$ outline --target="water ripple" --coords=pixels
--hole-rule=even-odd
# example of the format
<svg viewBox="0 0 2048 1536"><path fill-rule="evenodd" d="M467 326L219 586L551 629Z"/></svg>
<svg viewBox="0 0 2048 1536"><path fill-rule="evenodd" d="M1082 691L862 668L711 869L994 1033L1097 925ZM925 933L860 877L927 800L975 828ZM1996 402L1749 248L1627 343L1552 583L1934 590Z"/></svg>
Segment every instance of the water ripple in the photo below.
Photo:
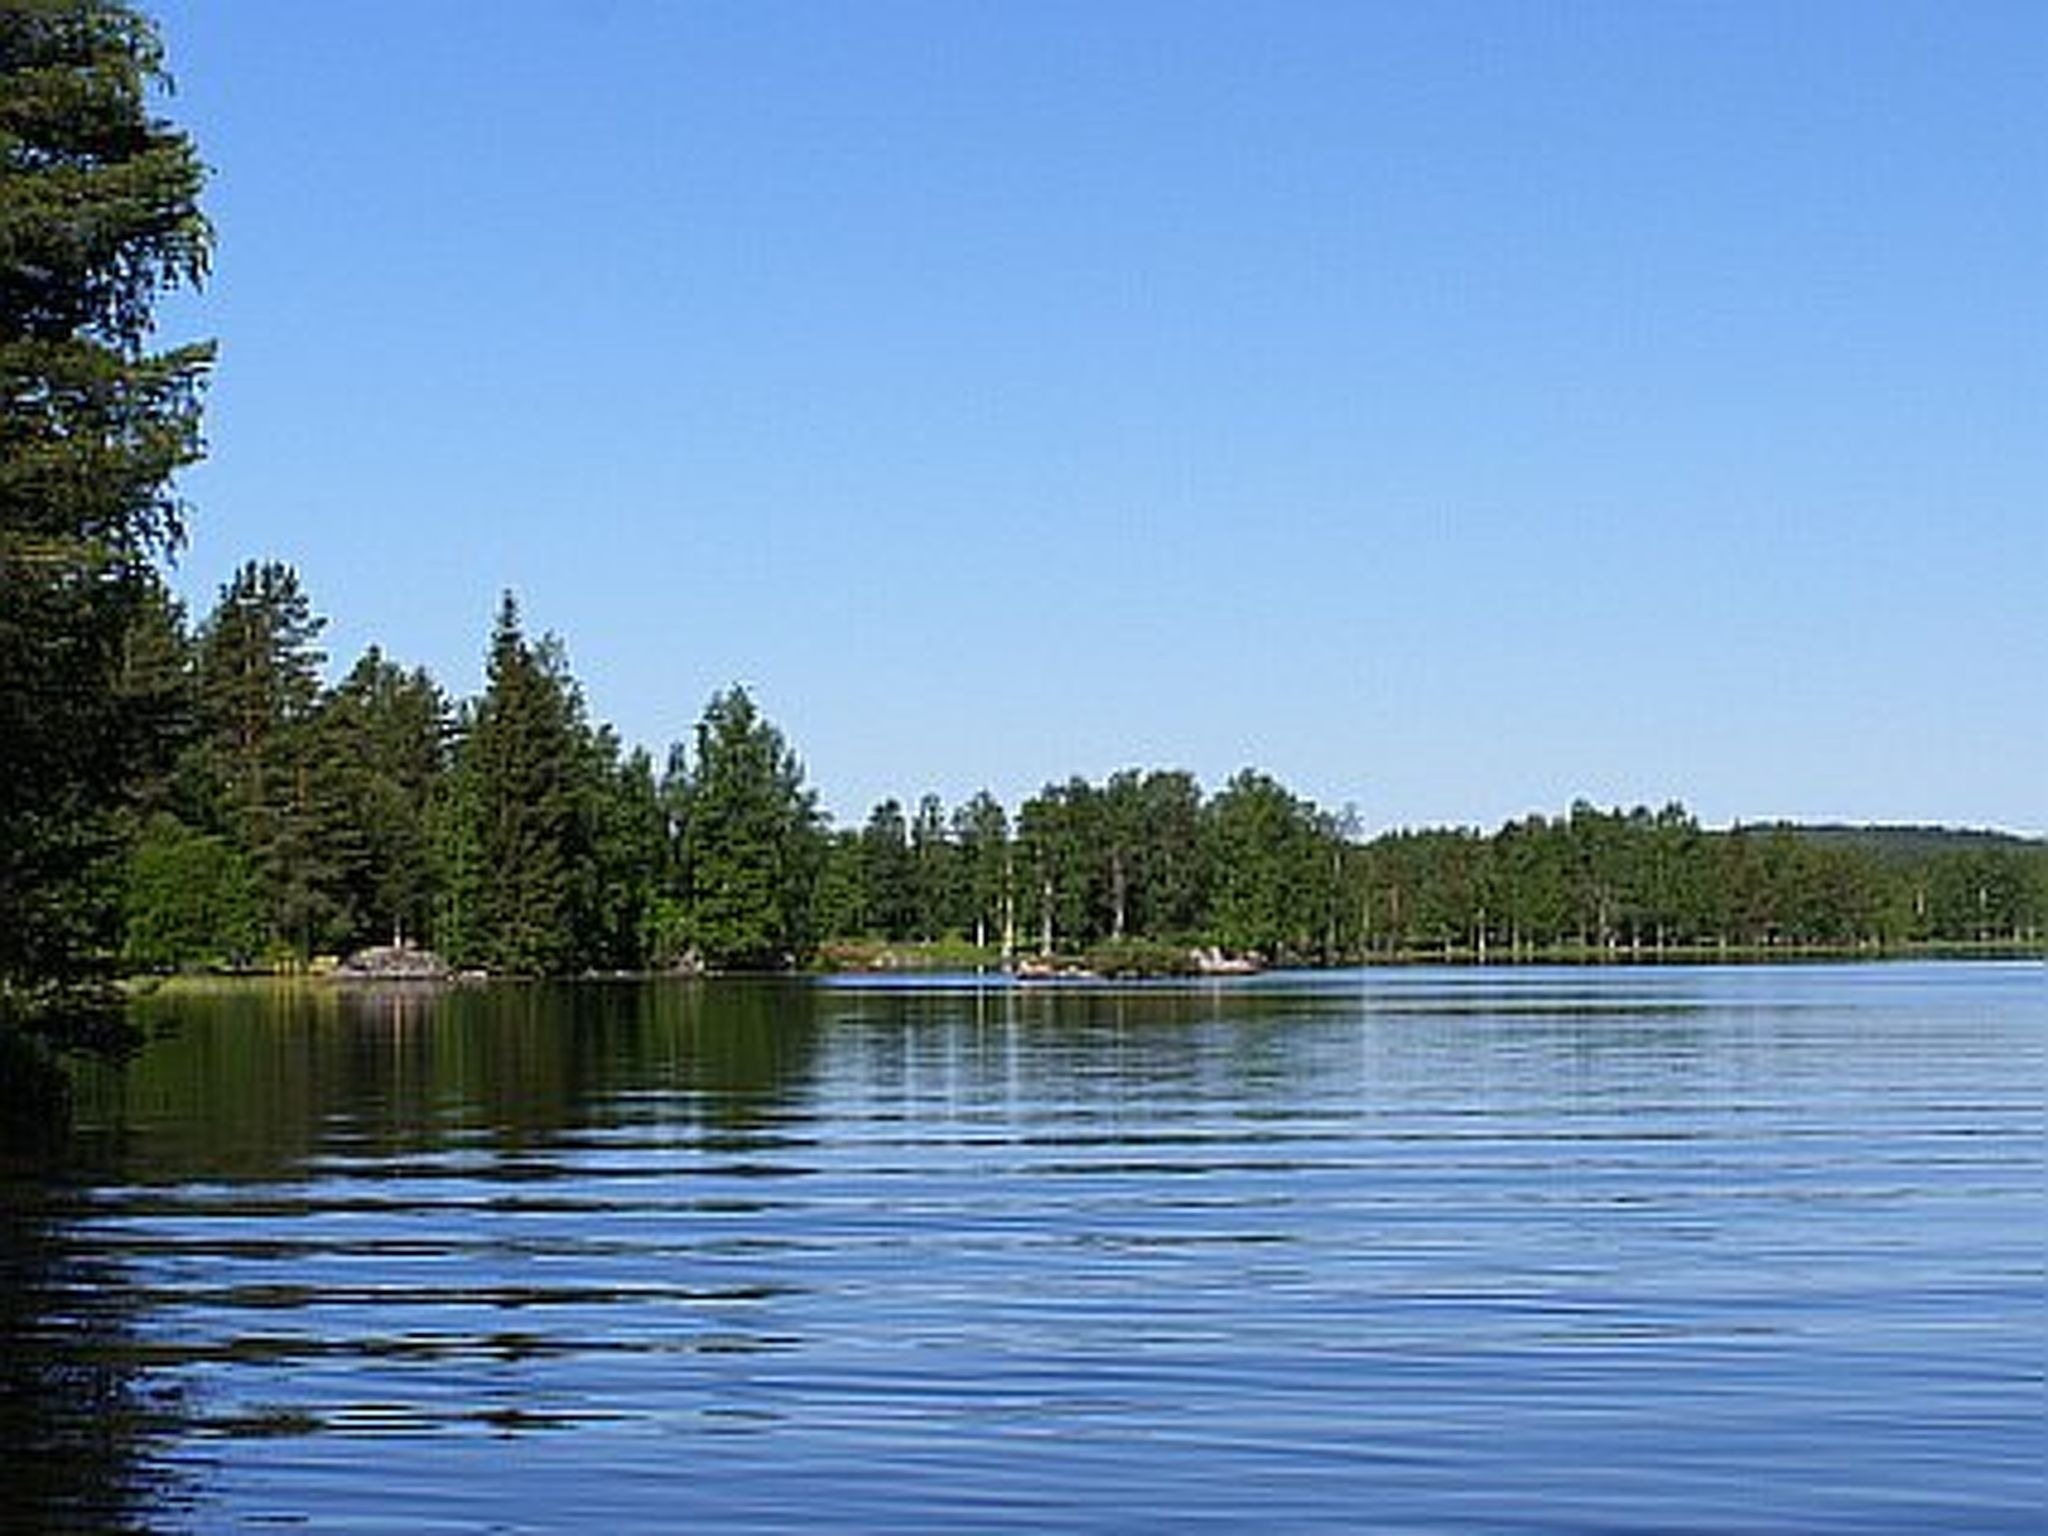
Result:
<svg viewBox="0 0 2048 1536"><path fill-rule="evenodd" d="M2040 980L2022 969L1864 969L1268 978L1251 987L1034 992L876 987L791 991L768 1039L757 998L722 1023L716 988L616 990L633 1008L594 1035L572 1010L543 1032L531 1006L502 1021L475 998L394 1040L188 1010L170 1044L119 1085L120 1156L38 1239L48 1252L1 1326L17 1375L94 1369L136 1404L121 1454L174 1472L132 1523L174 1530L303 1522L351 1529L890 1530L1920 1531L2033 1529L2040 1512L2044 1020ZM522 1054L491 1070L498 1030L517 1030Z"/></svg>

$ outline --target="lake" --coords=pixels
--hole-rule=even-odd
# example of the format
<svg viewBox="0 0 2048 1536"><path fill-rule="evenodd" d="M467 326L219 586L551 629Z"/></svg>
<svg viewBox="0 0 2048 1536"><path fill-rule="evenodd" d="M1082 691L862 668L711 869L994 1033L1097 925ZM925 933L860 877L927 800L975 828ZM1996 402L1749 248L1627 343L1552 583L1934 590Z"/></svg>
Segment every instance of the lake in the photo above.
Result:
<svg viewBox="0 0 2048 1536"><path fill-rule="evenodd" d="M129 1069L88 1080L75 1165L0 1190L0 1423L6 1516L24 1528L345 1530L1738 1532L2037 1531L2043 1520L2048 969L2035 962L1743 968L1383 970L1134 986L673 981L376 993L265 987L145 1001L149 1048Z"/></svg>

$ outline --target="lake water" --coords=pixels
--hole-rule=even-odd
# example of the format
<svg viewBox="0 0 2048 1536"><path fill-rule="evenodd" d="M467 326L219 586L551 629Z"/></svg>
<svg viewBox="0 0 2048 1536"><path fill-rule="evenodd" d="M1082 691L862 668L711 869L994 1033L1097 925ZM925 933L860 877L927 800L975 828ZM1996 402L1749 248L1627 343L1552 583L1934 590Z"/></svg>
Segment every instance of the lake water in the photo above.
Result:
<svg viewBox="0 0 2048 1536"><path fill-rule="evenodd" d="M29 1529L432 1531L2034 1531L2044 1522L2044 1083L2048 1083L2048 968L2023 963L1737 969L1394 970L1141 987L671 983L349 996L309 989L153 1000L142 1014L156 1040L125 1074L89 1082L76 1167L5 1185L0 1290L0 1524Z"/></svg>

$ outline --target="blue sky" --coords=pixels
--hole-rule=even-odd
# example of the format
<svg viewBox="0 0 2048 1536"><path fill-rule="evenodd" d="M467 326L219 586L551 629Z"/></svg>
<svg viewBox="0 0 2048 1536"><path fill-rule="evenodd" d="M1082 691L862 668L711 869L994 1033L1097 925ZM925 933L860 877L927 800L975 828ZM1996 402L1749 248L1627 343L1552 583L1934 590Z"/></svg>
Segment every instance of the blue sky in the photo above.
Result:
<svg viewBox="0 0 2048 1536"><path fill-rule="evenodd" d="M1709 822L1784 816L2048 827L2048 195L2048 8L2037 4L900 3L612 0L356 0L334 7L182 0L156 5L179 88L166 110L200 141L220 243L208 291L163 310L168 331L219 338L208 461L184 481L195 515L175 581L200 610L242 558L290 560L325 613L337 669L369 643L473 692L498 591L515 588L533 628L561 633L595 714L658 752L686 734L712 689L743 680L790 737L843 822L885 794L1020 795L1068 774L1180 765L1212 784L1251 764L1377 828L1679 797Z"/></svg>

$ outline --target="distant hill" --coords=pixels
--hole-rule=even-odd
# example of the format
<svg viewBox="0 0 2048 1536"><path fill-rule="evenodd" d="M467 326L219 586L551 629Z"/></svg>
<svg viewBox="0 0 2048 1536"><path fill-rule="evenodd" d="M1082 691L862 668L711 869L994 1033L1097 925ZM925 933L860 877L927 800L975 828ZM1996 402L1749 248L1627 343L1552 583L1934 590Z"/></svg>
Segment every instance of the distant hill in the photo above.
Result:
<svg viewBox="0 0 2048 1536"><path fill-rule="evenodd" d="M1863 852L1888 861L1910 862L1945 854L1970 852L2048 850L2048 840L2024 837L1989 829L1909 825L1806 824L1782 822L1749 825L1749 831L1782 829L1817 845Z"/></svg>

